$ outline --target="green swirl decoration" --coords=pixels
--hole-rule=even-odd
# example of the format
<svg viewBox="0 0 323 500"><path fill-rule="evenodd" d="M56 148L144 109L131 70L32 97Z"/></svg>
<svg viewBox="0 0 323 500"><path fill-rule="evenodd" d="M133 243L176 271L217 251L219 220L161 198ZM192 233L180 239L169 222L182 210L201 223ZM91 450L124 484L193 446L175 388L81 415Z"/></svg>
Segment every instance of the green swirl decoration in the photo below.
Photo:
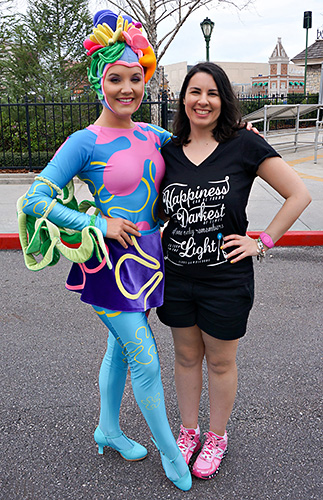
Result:
<svg viewBox="0 0 323 500"><path fill-rule="evenodd" d="M105 47L95 52L92 56L91 65L88 69L88 78L92 89L94 89L98 96L98 98L102 100L104 96L101 91L101 79L103 75L103 71L106 64L111 64L117 61L122 55L125 49L125 43L117 41L115 44L108 47Z"/></svg>

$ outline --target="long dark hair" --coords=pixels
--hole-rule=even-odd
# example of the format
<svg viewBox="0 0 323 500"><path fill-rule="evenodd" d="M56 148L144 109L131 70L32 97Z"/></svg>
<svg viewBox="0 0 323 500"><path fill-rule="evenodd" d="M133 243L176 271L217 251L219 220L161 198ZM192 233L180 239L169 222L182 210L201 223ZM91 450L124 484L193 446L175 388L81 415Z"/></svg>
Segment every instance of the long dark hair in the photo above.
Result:
<svg viewBox="0 0 323 500"><path fill-rule="evenodd" d="M226 73L221 67L213 63L206 62L197 64L188 72L184 80L180 93L178 110L174 120L173 129L174 134L173 141L178 145L185 145L189 143L190 127L190 123L185 111L184 100L188 85L191 79L196 73L203 72L211 75L217 86L221 102L221 112L217 122L216 126L213 130L213 135L216 141L223 142L231 138L241 126L241 115L238 102Z"/></svg>

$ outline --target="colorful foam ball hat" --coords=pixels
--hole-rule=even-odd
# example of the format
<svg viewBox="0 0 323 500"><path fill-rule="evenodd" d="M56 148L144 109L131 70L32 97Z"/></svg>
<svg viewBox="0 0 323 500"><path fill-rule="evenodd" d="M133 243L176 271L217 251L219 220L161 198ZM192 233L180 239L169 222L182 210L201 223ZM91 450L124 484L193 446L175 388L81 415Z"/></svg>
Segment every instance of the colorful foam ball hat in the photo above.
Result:
<svg viewBox="0 0 323 500"><path fill-rule="evenodd" d="M142 74L146 84L153 75L156 68L156 58L152 48L148 41L142 33L142 25L133 21L132 18L126 15L117 15L110 10L101 10L94 15L93 23L94 23L93 33L82 43L87 50L87 55L92 56L91 65L88 71L88 78L92 88L95 90L99 99L105 107L114 112L109 104L104 91L104 81L106 73L110 67L117 64L129 67L137 66L141 68Z"/></svg>

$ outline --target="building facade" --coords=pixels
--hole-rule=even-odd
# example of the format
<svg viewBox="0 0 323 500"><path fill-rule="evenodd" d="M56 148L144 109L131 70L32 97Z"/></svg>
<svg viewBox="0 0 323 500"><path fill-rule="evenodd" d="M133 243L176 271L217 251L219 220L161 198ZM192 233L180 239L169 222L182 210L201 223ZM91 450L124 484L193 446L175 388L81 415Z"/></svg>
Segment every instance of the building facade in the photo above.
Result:
<svg viewBox="0 0 323 500"><path fill-rule="evenodd" d="M254 95L286 97L289 93L304 94L304 82L305 50L290 60L282 44L281 38L278 38L276 45L267 63L241 62L216 62L227 74L235 92L241 96L253 94ZM319 39L312 46L308 48L308 63L307 80L308 84L306 90L309 92L318 92L320 84L321 65L323 62L323 27L318 32ZM183 81L190 67L186 61L162 66L160 87L165 91L165 83L167 86L168 93L171 98L178 98L180 89Z"/></svg>
<svg viewBox="0 0 323 500"><path fill-rule="evenodd" d="M226 73L236 93L242 95L249 95L251 92L251 77L256 74L268 74L268 63L242 62L221 62L214 62L223 68ZM185 61L164 66L160 73L160 77L161 81L166 80L169 88L169 93L172 98L178 98L181 86L186 75L191 66Z"/></svg>
<svg viewBox="0 0 323 500"><path fill-rule="evenodd" d="M304 91L304 70L290 63L289 58L282 44L280 36L269 59L269 74L254 76L251 78L252 84L252 93L256 94L272 96L279 96L286 97L288 93L298 93L302 94Z"/></svg>

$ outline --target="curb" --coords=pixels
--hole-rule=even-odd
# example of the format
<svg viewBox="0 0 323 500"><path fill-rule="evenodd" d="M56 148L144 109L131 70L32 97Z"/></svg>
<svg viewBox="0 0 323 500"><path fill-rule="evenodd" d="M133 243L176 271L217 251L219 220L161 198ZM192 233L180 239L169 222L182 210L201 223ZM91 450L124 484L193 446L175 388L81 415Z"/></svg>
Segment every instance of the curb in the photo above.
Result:
<svg viewBox="0 0 323 500"><path fill-rule="evenodd" d="M4 234L6 233L0 233L0 250L21 250L21 246L18 233L10 233Z"/></svg>
<svg viewBox="0 0 323 500"><path fill-rule="evenodd" d="M288 231L277 241L275 246L323 246L323 231ZM21 250L21 246L18 233L0 233L0 250ZM262 231L250 231L246 233L251 237L257 239Z"/></svg>
<svg viewBox="0 0 323 500"><path fill-rule="evenodd" d="M28 185L30 186L34 181L36 176L41 174L39 170L39 172L19 173L1 173L1 169L0 171L0 185L4 184L15 185ZM82 181L76 177L73 178L75 184L80 184L84 182Z"/></svg>
<svg viewBox="0 0 323 500"><path fill-rule="evenodd" d="M323 246L323 231L312 231L288 231L276 242L275 246ZM260 235L262 231L248 231L247 234L251 237L257 239Z"/></svg>

